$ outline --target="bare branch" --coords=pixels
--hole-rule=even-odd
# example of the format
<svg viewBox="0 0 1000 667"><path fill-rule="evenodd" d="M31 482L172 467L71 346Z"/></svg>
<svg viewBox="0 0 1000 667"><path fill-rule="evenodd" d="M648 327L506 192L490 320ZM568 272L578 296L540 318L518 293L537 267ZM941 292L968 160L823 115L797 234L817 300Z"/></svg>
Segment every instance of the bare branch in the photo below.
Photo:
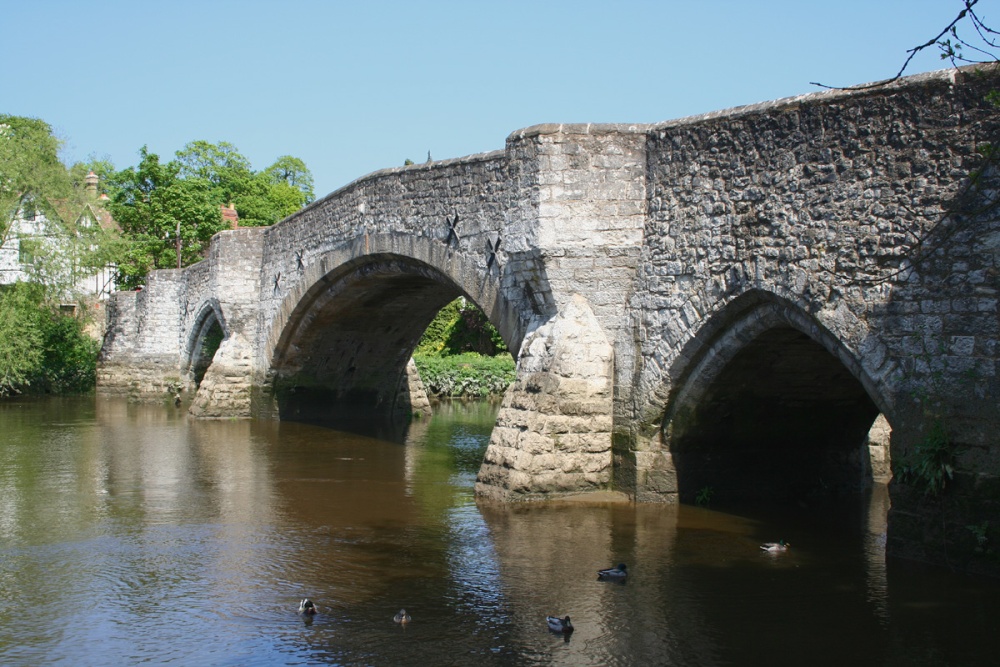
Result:
<svg viewBox="0 0 1000 667"><path fill-rule="evenodd" d="M863 90L881 87L896 81L903 77L913 58L920 52L930 47L942 44L941 40L950 32L954 34L955 26L967 16L972 11L972 7L977 4L979 0L965 0L965 8L936 36L924 43L908 50L908 56L899 70L893 77L873 83L846 87L838 86L832 86L817 82L810 82L810 84L826 89L843 90Z"/></svg>

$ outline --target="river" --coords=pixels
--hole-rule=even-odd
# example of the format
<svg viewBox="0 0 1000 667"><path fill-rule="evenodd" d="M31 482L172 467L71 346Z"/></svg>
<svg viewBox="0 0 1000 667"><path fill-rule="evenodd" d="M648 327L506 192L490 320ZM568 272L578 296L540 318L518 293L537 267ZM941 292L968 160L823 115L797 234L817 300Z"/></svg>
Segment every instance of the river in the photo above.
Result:
<svg viewBox="0 0 1000 667"><path fill-rule="evenodd" d="M884 486L861 500L822 507L716 509L615 504L556 503L509 506L476 503L472 487L496 413L489 403L444 404L432 419L415 424L403 445L290 422L195 421L172 409L91 398L6 399L0 405L0 663L4 665L595 665L980 665L1000 662L1000 582L884 559L886 498ZM630 575L624 584L597 581L596 571L620 561L628 563ZM567 637L547 631L547 614L570 615L576 631ZM788 552L775 555L760 551L759 543L780 538L792 543ZM301 597L314 599L320 613L308 618L296 614ZM405 627L391 620L401 607L413 616Z"/></svg>

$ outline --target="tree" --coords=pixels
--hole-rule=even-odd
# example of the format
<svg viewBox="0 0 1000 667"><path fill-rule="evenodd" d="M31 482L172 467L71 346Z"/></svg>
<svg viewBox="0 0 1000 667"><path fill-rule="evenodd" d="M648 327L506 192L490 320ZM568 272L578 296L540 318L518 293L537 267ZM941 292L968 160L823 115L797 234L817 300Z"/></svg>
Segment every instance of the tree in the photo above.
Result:
<svg viewBox="0 0 1000 667"><path fill-rule="evenodd" d="M1000 32L987 25L974 8L980 0L961 0L964 7L952 21L934 37L907 51L908 55L897 73L890 78L869 84L844 88L813 82L811 84L825 88L856 89L875 88L889 84L903 77L914 57L926 49L937 47L942 60L949 60L953 66L972 64L981 64L1000 61ZM971 31L973 36L968 36ZM994 103L1000 102L995 99Z"/></svg>
<svg viewBox="0 0 1000 667"><path fill-rule="evenodd" d="M19 214L26 208L49 215L54 213L54 202L71 200L74 194L69 174L57 155L62 144L54 135L49 124L39 119L5 115L0 115L0 246L6 241L12 229L12 224Z"/></svg>
<svg viewBox="0 0 1000 667"><path fill-rule="evenodd" d="M99 343L84 332L82 323L78 318L62 315L47 303L47 288L38 283L17 283L0 288L0 397L31 391L38 392L61 393L85 391L93 388L96 378L96 365Z"/></svg>
<svg viewBox="0 0 1000 667"><path fill-rule="evenodd" d="M249 160L239 152L233 144L224 141L214 144L201 140L190 142L176 152L176 158L181 167L180 174L182 178L201 178L209 181L214 185L218 185L223 182L229 172L251 171L251 166Z"/></svg>
<svg viewBox="0 0 1000 667"><path fill-rule="evenodd" d="M6 244L16 232L19 255L33 258L22 266L31 280L48 286L49 298L72 299L78 280L95 273L106 265L109 240L102 226L96 202L89 200L78 166L69 171L57 156L62 143L53 135L50 125L38 119L4 115L0 119L0 234L0 245Z"/></svg>
<svg viewBox="0 0 1000 667"><path fill-rule="evenodd" d="M275 185L287 185L300 191L304 195L303 204L311 203L315 198L312 175L302 160L292 156L285 155L280 157L264 171L271 183Z"/></svg>
<svg viewBox="0 0 1000 667"><path fill-rule="evenodd" d="M41 287L17 283L4 289L0 294L0 396L6 396L18 392L30 382L31 377L40 365L43 355L42 348L43 338L40 324L43 312L39 306L42 299Z"/></svg>
<svg viewBox="0 0 1000 667"><path fill-rule="evenodd" d="M202 259L212 235L224 228L222 216L210 182L202 177L181 178L183 165L177 161L162 163L159 157L144 146L140 151L140 162L137 168L130 167L118 172L111 178L110 189L113 195L108 207L121 229L124 238L117 255L120 286L130 288L140 286L151 269L178 268Z"/></svg>
<svg viewBox="0 0 1000 667"><path fill-rule="evenodd" d="M97 195L109 194L108 185L116 170L109 156L97 157L93 154L88 157L87 162L77 162L70 167L70 175L73 187L79 190L85 190L87 175L92 171L98 178L97 186L98 190Z"/></svg>
<svg viewBox="0 0 1000 667"><path fill-rule="evenodd" d="M189 143L175 155L182 166L180 176L184 178L202 178L211 183L214 197L220 205L232 205L238 213L241 226L265 226L273 224L297 211L314 199L312 174L301 159L290 156L282 156L273 164L262 172L254 172L248 159L233 145L227 142L211 143L199 140Z"/></svg>
<svg viewBox="0 0 1000 667"><path fill-rule="evenodd" d="M150 270L185 266L201 259L213 234L225 228L219 207L234 206L238 214L240 226L264 226L273 224L302 208L312 198L312 177L302 160L284 155L262 173L253 171L248 159L230 142L191 141L177 152L175 160L163 163L157 155L141 149L139 167L125 169L109 178L108 190L112 197L109 208L122 230L123 240L117 254L121 285L128 288L141 285Z"/></svg>

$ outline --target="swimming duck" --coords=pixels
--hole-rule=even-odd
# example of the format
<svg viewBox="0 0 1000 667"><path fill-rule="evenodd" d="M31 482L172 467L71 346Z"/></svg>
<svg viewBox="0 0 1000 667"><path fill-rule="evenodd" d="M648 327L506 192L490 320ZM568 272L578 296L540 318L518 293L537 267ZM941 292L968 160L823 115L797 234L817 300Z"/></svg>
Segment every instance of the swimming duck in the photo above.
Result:
<svg viewBox="0 0 1000 667"><path fill-rule="evenodd" d="M760 549L770 553L779 553L787 551L790 545L783 540L779 540L778 542L772 542L766 543L760 546Z"/></svg>
<svg viewBox="0 0 1000 667"><path fill-rule="evenodd" d="M411 621L411 616L407 613L405 609L401 609L393 618L393 621L400 624L406 624Z"/></svg>
<svg viewBox="0 0 1000 667"><path fill-rule="evenodd" d="M566 634L572 633L574 629L569 616L568 615L561 619L554 616L547 616L547 623L550 630L554 632Z"/></svg>
<svg viewBox="0 0 1000 667"><path fill-rule="evenodd" d="M616 567L600 570L598 572L598 578L603 579L624 580L627 576L627 569L625 563L619 563Z"/></svg>
<svg viewBox="0 0 1000 667"><path fill-rule="evenodd" d="M313 602L310 599L306 598L300 601L299 609L298 610L300 614L307 615L314 615L318 612Z"/></svg>

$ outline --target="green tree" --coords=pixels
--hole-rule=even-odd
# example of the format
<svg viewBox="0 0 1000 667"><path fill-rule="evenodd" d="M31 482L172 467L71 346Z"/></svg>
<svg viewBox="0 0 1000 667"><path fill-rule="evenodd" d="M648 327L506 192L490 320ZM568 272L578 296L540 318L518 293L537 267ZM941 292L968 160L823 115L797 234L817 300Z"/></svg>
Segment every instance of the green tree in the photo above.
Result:
<svg viewBox="0 0 1000 667"><path fill-rule="evenodd" d="M122 231L123 239L117 253L120 287L131 288L143 284L149 270L185 266L202 259L212 235L224 228L221 212L210 181L200 177L181 178L182 164L177 161L162 163L157 155L143 147L140 151L140 165L119 171L111 178L110 189L113 195L108 207Z"/></svg>
<svg viewBox="0 0 1000 667"><path fill-rule="evenodd" d="M122 231L123 238L116 254L121 285L129 288L141 285L150 270L184 266L202 259L212 235L225 228L220 206L234 206L238 214L240 226L265 226L273 224L295 212L312 199L312 175L301 160L285 155L261 173L253 171L249 161L232 143L197 140L187 144L175 154L177 159L165 163L144 147L140 152L140 165L117 172L107 180L111 201L109 208Z"/></svg>
<svg viewBox="0 0 1000 667"><path fill-rule="evenodd" d="M462 298L458 298L443 307L428 326L418 344L415 354L430 356L453 356L471 352L486 356L494 356L509 352L499 333L478 307Z"/></svg>
<svg viewBox="0 0 1000 667"><path fill-rule="evenodd" d="M300 191L303 197L301 206L310 203L315 199L313 179L312 174L301 159L286 155L280 157L270 166L264 172L271 183L276 186L287 185Z"/></svg>
<svg viewBox="0 0 1000 667"><path fill-rule="evenodd" d="M63 393L85 391L94 388L96 376L96 365L99 343L84 332L82 322L75 317L62 315L49 300L50 291L43 285L35 283L17 283L0 288L0 397L27 392Z"/></svg>
<svg viewBox="0 0 1000 667"><path fill-rule="evenodd" d="M77 162L70 167L70 175L73 187L81 191L85 189L85 179L89 172L93 171L98 178L98 195L109 194L109 183L116 170L109 156L99 157L92 155L84 162Z"/></svg>
<svg viewBox="0 0 1000 667"><path fill-rule="evenodd" d="M251 172L251 165L248 159L240 153L234 145L228 142L221 142L214 144L201 140L190 142L176 152L176 158L181 167L180 176L184 178L202 178L216 185L222 185L231 174L245 172Z"/></svg>
<svg viewBox="0 0 1000 667"><path fill-rule="evenodd" d="M62 144L54 135L48 123L38 119L7 115L0 115L0 244L5 243L12 229L12 224L20 212L29 209L55 218L55 202L72 200L74 194L70 177L58 154Z"/></svg>
<svg viewBox="0 0 1000 667"><path fill-rule="evenodd" d="M201 178L211 183L215 200L221 205L233 205L239 216L241 226L265 226L273 224L294 213L314 199L312 174L301 159L284 155L262 172L253 171L249 161L234 145L227 142L211 143L200 140L189 143L176 154L181 167L180 176L184 178Z"/></svg>
<svg viewBox="0 0 1000 667"><path fill-rule="evenodd" d="M39 306L42 300L43 288L38 285L19 283L6 287L0 292L0 396L6 396L20 391L28 385L40 366L43 356L43 336L41 328L41 318L45 315Z"/></svg>

